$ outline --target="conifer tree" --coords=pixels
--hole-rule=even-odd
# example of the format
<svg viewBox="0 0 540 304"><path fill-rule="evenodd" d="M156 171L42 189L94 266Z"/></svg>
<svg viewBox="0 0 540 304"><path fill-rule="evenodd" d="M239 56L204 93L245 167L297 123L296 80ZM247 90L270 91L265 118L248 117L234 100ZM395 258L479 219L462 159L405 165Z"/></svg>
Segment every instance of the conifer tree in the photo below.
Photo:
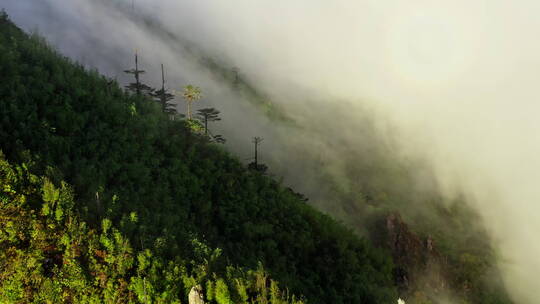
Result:
<svg viewBox="0 0 540 304"><path fill-rule="evenodd" d="M165 78L164 67L162 63L161 65L162 79L162 84L161 89L154 92L152 92L152 97L154 97L160 104L163 112L169 114L175 114L176 112L175 105L172 103L168 102L174 99L174 95L170 93L169 92L165 87Z"/></svg>
<svg viewBox="0 0 540 304"><path fill-rule="evenodd" d="M216 121L220 121L222 119L219 117L220 111L214 108L205 108L197 111L196 118L203 124L204 128L204 132L205 136L209 138L213 142L223 144L227 141L222 135L216 134L211 133L208 127L208 122Z"/></svg>
<svg viewBox="0 0 540 304"><path fill-rule="evenodd" d="M205 135L208 136L208 122L219 121L222 119L219 117L220 111L214 108L204 108L199 110L198 109L197 117L204 125Z"/></svg>
<svg viewBox="0 0 540 304"><path fill-rule="evenodd" d="M249 164L248 167L249 169L263 173L266 172L267 168L268 168L266 165L258 163L258 147L264 139L260 137L254 137L252 141L253 144L254 142L254 161Z"/></svg>
<svg viewBox="0 0 540 304"><path fill-rule="evenodd" d="M138 55L136 51L135 54L135 68L133 69L123 71L128 74L133 74L135 79L135 82L130 84L126 86L126 89L131 92L136 94L138 96L149 96L154 90L154 89L140 81L140 75L145 73L147 72L143 70L139 70L138 63Z"/></svg>

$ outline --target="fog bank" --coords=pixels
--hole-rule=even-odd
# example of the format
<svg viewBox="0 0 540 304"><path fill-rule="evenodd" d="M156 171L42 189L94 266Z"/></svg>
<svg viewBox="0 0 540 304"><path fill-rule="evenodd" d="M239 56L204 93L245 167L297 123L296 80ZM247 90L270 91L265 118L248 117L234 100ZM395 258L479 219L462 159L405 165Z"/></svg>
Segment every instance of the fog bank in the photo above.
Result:
<svg viewBox="0 0 540 304"><path fill-rule="evenodd" d="M540 123L537 117L540 113L540 20L536 15L540 8L540 2L531 0L506 1L500 0L411 1L381 0L344 1L300 0L294 1L202 0L137 0L131 16L106 4L114 2L131 6L131 1L73 0L4 0L2 4L15 22L29 30L36 28L63 53L122 81L127 80L120 72L132 66L133 49L140 51L146 82L158 82L159 63L164 62L168 70L168 85L174 89L191 82L203 88L206 103L222 109L224 121L219 127L238 154L250 157L250 136L263 135L268 143L265 158L287 179L296 180L303 168L294 162L297 144L321 150L321 164L336 172L346 169L343 157L348 149L369 151L366 132L377 134L378 143L402 159L424 158L433 168L439 185L450 195L463 192L483 217L501 253L501 267L514 300L519 303L535 303L536 276L540 269L540 200ZM287 114L309 131L291 131L261 114L199 64L198 59L181 47L186 40L207 56L218 58L227 67L238 67L245 78L284 109ZM145 17L158 19L163 29L182 37L184 42L171 42L133 21ZM318 192L310 182L296 182L307 191ZM373 129L365 130L366 112L374 122Z"/></svg>

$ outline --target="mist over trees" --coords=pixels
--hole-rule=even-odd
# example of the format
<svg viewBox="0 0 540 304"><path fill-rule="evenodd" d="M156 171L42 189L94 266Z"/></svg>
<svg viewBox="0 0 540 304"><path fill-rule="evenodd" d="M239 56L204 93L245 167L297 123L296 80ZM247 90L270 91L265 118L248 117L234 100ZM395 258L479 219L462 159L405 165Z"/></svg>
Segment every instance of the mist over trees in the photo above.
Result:
<svg viewBox="0 0 540 304"><path fill-rule="evenodd" d="M152 96L154 89L147 85L141 82L140 76L147 72L139 69L138 60L138 55L135 51L135 67L131 69L123 71L126 73L131 74L135 78L135 82L129 83L126 87L127 90L139 96Z"/></svg>
<svg viewBox="0 0 540 304"><path fill-rule="evenodd" d="M137 78L132 91L127 93L104 76L84 68L59 55L37 37L29 37L3 17L0 21L0 75L0 141L4 156L0 158L0 214L6 221L0 221L0 229L8 233L0 235L0 299L5 302L159 302L164 303L185 302L193 287L201 286L209 303L301 303L305 300L311 303L371 303L394 302L397 297L392 281L390 258L342 225L304 203L274 179L251 171L219 145L210 144L204 135L193 131L187 120L171 120L159 104L144 95ZM134 76L141 74L137 65Z"/></svg>
<svg viewBox="0 0 540 304"><path fill-rule="evenodd" d="M208 123L211 122L220 121L221 119L219 116L220 112L214 108L205 108L197 110L197 117L204 125L204 131L205 135L208 135Z"/></svg>
<svg viewBox="0 0 540 304"><path fill-rule="evenodd" d="M200 88L192 85L188 85L183 88L182 95L186 102L187 106L187 114L186 112L187 119L191 120L192 118L192 103L197 101L201 99L202 97Z"/></svg>
<svg viewBox="0 0 540 304"><path fill-rule="evenodd" d="M213 122L222 121L219 115L221 112L214 108L205 108L197 110L197 119L203 124L204 128L204 134L213 142L223 144L227 141L222 135L218 134L213 134L213 132L210 132L208 125L209 122Z"/></svg>
<svg viewBox="0 0 540 304"><path fill-rule="evenodd" d="M264 173L268 170L268 168L265 164L259 163L259 147L264 140L263 138L259 137L252 137L252 142L254 146L254 153L253 160L248 166L249 169L257 172Z"/></svg>
<svg viewBox="0 0 540 304"><path fill-rule="evenodd" d="M175 106L175 104L169 102L174 99L174 95L170 93L169 92L165 87L165 75L164 66L165 65L161 64L161 81L162 87L158 90L153 90L155 91L151 94L160 104L163 112L168 114L173 115L177 113Z"/></svg>
<svg viewBox="0 0 540 304"><path fill-rule="evenodd" d="M348 250L357 247L342 240L338 235L348 233L332 227L332 221L310 228L321 219L316 216L288 222L291 207L278 201L305 202L294 190L277 185L270 179L259 179L250 175L259 170L258 160L248 165L248 173L242 171L243 166L214 155L224 153L219 148L205 148L206 138L201 135L203 128L191 117L186 121L168 124L162 121L163 108L148 100L138 102L119 93L114 82L107 79L107 95L103 95L99 76L93 75L89 92L98 96L86 103L75 103L64 100L62 106L53 103L60 116L55 116L39 105L40 123L21 114L11 108L4 113L17 113L19 121L39 128L35 131L46 138L38 142L24 130L14 129L16 134L27 135L19 143L15 134L1 138L13 141L20 148L6 147L11 151L21 151L28 146L48 163L59 166L57 174L64 176L85 199L81 204L90 224L98 227L104 216L111 219L138 249L152 248L155 238L164 237L171 250L163 250L169 257L177 254L178 241L167 239L180 233L174 226L178 222L171 213L201 230L198 235L209 236L209 247L223 249L228 259L257 268L256 261L263 260L265 269L284 286L307 292L306 297L316 303L322 297L338 303L350 300L381 301L384 292L390 300L391 290L382 291L388 282L368 283L361 288L359 282L373 282L367 273L375 269L383 276L393 277L385 252L371 251L371 244L367 240L364 249ZM362 216L362 220L347 222L351 227L363 229L367 215L371 216L376 205L389 209L412 209L414 195L404 195L412 187L398 167L376 158L358 159L359 154L344 153L343 162L347 164L347 179L338 179L319 167L314 169L332 190L332 197L324 198L328 204L349 213L345 220ZM473 233L467 223L476 219L459 205L450 209L441 208L427 217L412 218L419 231L433 233L437 244L441 245L455 269L455 286L468 286L473 292L463 291L465 297L505 301L505 296L479 287L493 260L489 246ZM249 88L237 74L233 83L243 95ZM268 100L260 98L260 108L267 113L276 113ZM112 107L88 112L92 104L103 108L102 97L112 103ZM349 261L330 264L342 254L353 256ZM69 136L80 135L83 130L89 132L75 144ZM76 118L72 129L66 127L65 117ZM266 218L277 214L285 220L266 222ZM448 218L447 229L441 229L439 217ZM83 87L74 80L68 84L69 90ZM347 146L335 141L335 148L346 150ZM208 291L218 283L202 283ZM319 239L318 234L322 231L329 234L328 238ZM248 257L237 257L245 250L253 254ZM61 107L66 105L78 107L72 112ZM87 114L105 118L89 121ZM122 100L127 110L111 100ZM138 218L137 224L129 224L128 218ZM137 85L130 92L135 96L145 95L136 92ZM134 135L125 134L117 129L130 130ZM192 116L191 103L188 103L188 116ZM95 131L84 124L97 125ZM280 207L266 209L276 202ZM80 144L88 144L87 148L76 148ZM273 151L268 144L263 152ZM142 150L138 152L127 152L123 149ZM142 286L147 281L142 271ZM53 98L45 96L44 104ZM369 198L369 204L364 204L363 198ZM354 233L349 240L358 240ZM227 280L230 289L235 283ZM67 147L69 153L60 157ZM155 189L140 185L155 185ZM219 182L224 189L217 191ZM30 103L20 107L34 107ZM13 123L9 118L6 127ZM136 213L126 213L135 208ZM371 292L381 293L372 297ZM301 155L309 160L310 155ZM289 229L291 234L282 231ZM165 135L172 137L172 142Z"/></svg>

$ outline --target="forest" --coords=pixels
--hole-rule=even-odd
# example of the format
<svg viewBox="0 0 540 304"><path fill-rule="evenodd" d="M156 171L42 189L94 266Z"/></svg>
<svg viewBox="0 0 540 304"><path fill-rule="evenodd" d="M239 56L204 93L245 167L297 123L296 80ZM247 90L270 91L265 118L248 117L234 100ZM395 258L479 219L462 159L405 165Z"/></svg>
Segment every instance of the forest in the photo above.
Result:
<svg viewBox="0 0 540 304"><path fill-rule="evenodd" d="M192 119L191 110L184 116L172 110L168 102L172 96L163 86L156 90L142 84L139 67L125 71L135 76L135 81L123 89L120 84L61 55L41 37L24 33L3 12L0 21L0 197L0 301L8 303L187 303L190 293L198 289L206 303L395 303L400 296L407 298L407 303L435 303L435 299L423 294L405 291L396 279L400 261L380 240L377 221L388 214L375 214L363 230L371 231L370 235L363 235L311 206L305 197L266 172L269 168L256 162L246 165L223 146L223 137L209 132L208 122L217 121L219 112L211 107L198 111L199 120ZM450 289L458 291L463 303L511 303L503 287L486 283L485 276L498 277L490 272L494 257L487 244L467 241L442 230L434 237L440 241L442 254L449 260ZM187 86L182 96L191 104L201 94L197 87ZM336 200L353 201L353 193L336 189ZM415 226L416 232L436 230L437 223L428 222L423 226ZM451 211L470 220L475 217L457 206ZM467 230L462 221L449 221L448 225ZM324 176L330 186L339 182ZM370 200L385 200L379 196Z"/></svg>
<svg viewBox="0 0 540 304"><path fill-rule="evenodd" d="M180 284L169 283L164 279L181 280L182 275L171 274L175 269L194 285L218 285L233 295L227 302L257 301L257 292L246 299L235 289L236 272L259 277L265 275L256 272L261 267L293 295L310 303L393 302L398 297L392 284L390 256L356 236L348 229L307 205L293 193L268 176L249 170L220 146L208 142L207 138L193 133L184 120L170 120L157 103L145 97L127 93L96 71L89 71L56 53L39 36L30 37L15 26L3 14L1 22L0 49L1 105L0 140L5 158L14 165L3 164L3 216L10 218L3 230L2 253L13 259L3 276L12 277L14 281L2 281L1 297L9 302L54 302L60 297L67 302L74 301L79 284L88 286L88 294L79 294L81 301L95 302L121 300L129 303L145 297L139 286L146 277L148 303L168 303L172 298L185 302L187 295ZM28 279L27 268L14 261L25 261L28 256L34 257L36 279ZM11 223L23 223L25 230L6 235ZM12 210L25 210L29 218L19 220ZM75 260L73 269L65 269L69 259ZM126 297L110 294L111 290L127 293ZM72 225L88 226L86 233ZM114 262L115 254L127 260ZM152 280L164 285L153 286ZM98 286L110 286L108 291Z"/></svg>

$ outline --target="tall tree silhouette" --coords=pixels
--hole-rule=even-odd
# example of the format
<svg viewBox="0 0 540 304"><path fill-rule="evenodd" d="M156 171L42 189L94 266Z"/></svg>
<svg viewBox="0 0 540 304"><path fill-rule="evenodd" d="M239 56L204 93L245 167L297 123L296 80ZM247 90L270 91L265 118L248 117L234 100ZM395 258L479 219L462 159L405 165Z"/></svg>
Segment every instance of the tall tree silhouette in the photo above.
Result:
<svg viewBox="0 0 540 304"><path fill-rule="evenodd" d="M219 117L220 111L214 108L205 108L197 111L197 117L204 125L205 135L208 135L208 122L219 121L222 119Z"/></svg>
<svg viewBox="0 0 540 304"><path fill-rule="evenodd" d="M202 97L200 88L192 85L188 85L186 86L185 86L182 93L183 93L183 97L186 101L187 105L187 117L190 121L192 118L192 114L191 107L193 102L198 100Z"/></svg>
<svg viewBox="0 0 540 304"><path fill-rule="evenodd" d="M175 105L168 102L174 99L174 95L170 93L169 92L165 87L165 79L164 66L165 65L161 64L162 80L162 84L161 89L156 91L152 93L152 97L154 97L160 104L164 113L171 114L175 114L176 112Z"/></svg>
<svg viewBox="0 0 540 304"><path fill-rule="evenodd" d="M264 139L260 137L253 137L252 142L253 144L254 142L254 161L249 164L248 167L251 170L257 171L262 173L266 172L268 168L267 166L263 164L259 164L258 159L258 147Z"/></svg>
<svg viewBox="0 0 540 304"><path fill-rule="evenodd" d="M135 79L135 82L128 85L126 87L127 90L130 91L138 96L149 96L154 90L154 89L147 85L142 83L140 80L140 75L146 73L144 70L139 70L138 61L138 54L136 50L135 55L135 68L133 69L123 71L128 74L133 74Z"/></svg>

